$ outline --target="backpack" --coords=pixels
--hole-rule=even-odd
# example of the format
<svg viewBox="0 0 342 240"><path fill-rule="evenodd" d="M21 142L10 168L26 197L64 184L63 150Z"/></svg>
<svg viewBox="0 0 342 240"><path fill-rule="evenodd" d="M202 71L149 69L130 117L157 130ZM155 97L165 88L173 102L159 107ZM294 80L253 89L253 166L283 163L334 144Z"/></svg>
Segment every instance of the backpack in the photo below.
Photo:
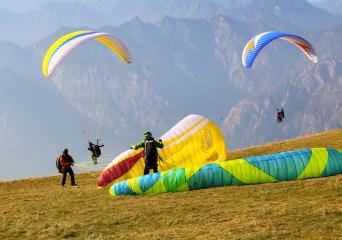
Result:
<svg viewBox="0 0 342 240"><path fill-rule="evenodd" d="M98 157L101 155L101 151L99 146L98 145L94 145L93 148L94 152L93 152L97 158Z"/></svg>
<svg viewBox="0 0 342 240"><path fill-rule="evenodd" d="M157 165L158 156L158 152L153 139L149 140L146 140L145 142L144 155L145 163L148 167L152 167Z"/></svg>
<svg viewBox="0 0 342 240"><path fill-rule="evenodd" d="M60 157L59 156L56 160L56 168L58 169L59 173L62 173L62 165L60 161Z"/></svg>

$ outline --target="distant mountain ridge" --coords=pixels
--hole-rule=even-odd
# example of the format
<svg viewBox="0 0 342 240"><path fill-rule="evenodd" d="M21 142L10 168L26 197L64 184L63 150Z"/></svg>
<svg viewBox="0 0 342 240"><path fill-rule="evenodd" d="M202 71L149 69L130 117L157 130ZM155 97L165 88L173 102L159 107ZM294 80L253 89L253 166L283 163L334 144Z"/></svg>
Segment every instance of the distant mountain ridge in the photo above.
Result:
<svg viewBox="0 0 342 240"><path fill-rule="evenodd" d="M265 0L259 0L255 1L247 0L231 0L227 1L219 0L169 0L166 2L162 0L99 0L96 1L88 0L57 1L55 0L33 0L27 5L27 1L17 0L15 5L7 0L3 0L0 4L0 26L2 30L0 34L0 40L8 41L25 46L32 44L56 31L62 27L74 27L87 26L91 28L97 28L105 26L118 26L130 20L135 17L142 19L142 21L155 24L166 17L187 19L196 18L200 19L211 20L217 16L221 15L246 22L260 22L275 29L280 27L285 30L288 24L306 29L319 29L330 28L335 26L342 21L342 17L333 15L319 8L313 6L305 0L275 0L271 1Z"/></svg>
<svg viewBox="0 0 342 240"><path fill-rule="evenodd" d="M342 124L341 116L342 114L341 98L342 90L342 74L341 76L342 59L333 59L323 60L318 66L308 67L294 74L290 74L277 84L273 86L262 88L250 97L244 99L240 103L233 107L224 121L224 130L227 137L240 135L239 138L231 138L230 145L234 148L241 145L248 146L265 143L271 139L278 140L287 139L289 136L304 135L335 128L341 128ZM275 108L285 107L285 117L284 122L280 125L275 124ZM255 139L258 139L256 144Z"/></svg>
<svg viewBox="0 0 342 240"><path fill-rule="evenodd" d="M248 103L249 95L255 96L259 95L260 101L268 101L265 105L260 103L259 109L266 108L268 112L262 116L248 117L253 111L242 110L238 111L233 107L225 119L224 130L228 140L233 148L244 146L249 141L253 144L256 140L261 143L272 139L275 135L273 129L269 135L263 133L266 127L273 126L275 107L288 104L277 92L287 88L293 83L286 94L287 101L292 98L292 94L303 95L301 88L305 89L310 80L305 80L300 88L298 84L297 75L308 78L315 74L307 72L314 67L311 62L307 61L300 51L285 43L277 43L267 49L257 60L253 69L248 71L244 70L241 64L240 54L247 37L251 35L251 25L221 16L210 22L198 20L178 20L167 17L157 25L147 24L136 18L119 28L119 32L123 33L122 38L134 49L142 49L134 57L136 61L134 67L129 67L118 65L115 70L106 65L111 62L112 56L108 56L105 61L97 60L101 66L88 65L88 69L94 68L106 72L107 79L113 78L111 85L116 86L111 93L114 101L109 104L113 110L109 126L123 127L133 125L144 128L159 129L157 133L177 120L173 115L181 116L191 112L201 113L216 120L220 124L220 118L224 118L224 109L231 107L238 103L242 99ZM83 85L74 79L86 79L94 84L98 81L96 73L83 72L81 76L74 76L75 70L83 67L75 65L80 61L74 58L70 63L58 81L63 91L70 92L64 85L74 88L72 84ZM317 122L317 126L306 128L304 122L300 128L295 121L289 125L280 139L293 136L299 132L308 133L340 126L340 122L336 121L330 126ZM259 131L253 137L249 134L239 140L235 137L245 129L247 123ZM322 78L320 72L327 68L331 68L331 61L338 63L336 59L326 60L322 55L320 68L316 72L318 79ZM335 55L331 49L339 44L324 44L332 40L325 39L317 42L324 45L324 48L317 48L318 52L330 52ZM84 111L88 96L81 101L74 99L80 97L73 92L73 96L69 94L71 102L79 102L78 107L79 111ZM93 51L89 49L78 52L80 59L87 59L87 53ZM238 116L244 120L240 129L233 118ZM122 119L131 119L136 123L117 122L120 116L126 116ZM330 112L324 120L334 119L333 114L341 114ZM310 93L305 93L308 98L319 99ZM215 71L214 85L209 81ZM304 104L304 97L299 97L300 105ZM203 96L211 96L210 104ZM197 32L205 35L206 39L200 38ZM259 125L254 125L253 119L258 119ZM116 30L107 27L106 31L115 32ZM73 80L67 84L61 79ZM138 86L133 92L129 86ZM294 64L290 59L297 59L298 63ZM152 53L157 53L152 57L145 57ZM310 106L302 109L309 112ZM125 89L123 94L131 97L125 98L121 92ZM289 114L287 118L291 118L296 114ZM173 96L177 91L177 101ZM267 126L261 127L266 120ZM150 36L159 36L156 40ZM244 111L248 115L240 116ZM289 107L289 112L295 111ZM295 72L286 72L290 69ZM132 118L132 109L135 114ZM269 99L267 95L274 96ZM139 43L134 40L139 38ZM305 72L301 73L304 66ZM146 116L150 121L145 121ZM254 99L253 103L259 102ZM279 78L279 74L284 75Z"/></svg>
<svg viewBox="0 0 342 240"><path fill-rule="evenodd" d="M342 15L342 2L339 0L310 0L311 3L317 7L325 10L333 14L340 15Z"/></svg>
<svg viewBox="0 0 342 240"><path fill-rule="evenodd" d="M305 1L249 1L232 1L209 0L197 1L187 0L178 5L176 1L171 1L160 10L159 2L150 6L143 0L133 8L123 11L129 19L120 25L116 25L113 9L118 6L129 6L130 1L108 1L113 5L105 10L103 1L75 1L65 9L59 7L66 3L49 1L42 5L40 0L31 2L37 6L58 6L46 10L43 22L38 7L22 13L4 10L1 38L8 39L0 42L0 95L3 113L0 117L0 143L8 143L0 149L2 162L11 159L9 166L0 173L2 177L37 175L46 175L46 171L55 171L53 161L62 148L69 146L74 157L80 162L88 159L87 140L102 137L105 144L105 154L114 155L142 138L144 130L151 130L156 137L185 116L192 113L201 114L216 122L223 130L230 149L234 149L334 128L341 128L341 58L342 23L339 18L312 6ZM89 28L112 33L124 41L131 51L133 64L127 65L105 47L95 42L90 42L76 50L59 66L52 78L42 78L41 63L44 53L53 42L64 34L72 31ZM284 41L278 41L271 44L262 51L251 69L244 69L241 62L241 52L246 42L256 34L270 30L281 30L302 35L312 43L317 51L319 64L314 65L295 47ZM276 107L284 107L287 113L283 125L275 125L274 116ZM13 23L12 29L4 23L19 16ZM113 18L108 25L101 25L108 16ZM18 46L17 42L26 43L35 42L25 47ZM41 156L37 159L35 150L38 144ZM66 12L60 23L57 18L61 12ZM139 7L150 10L138 14ZM68 23L77 27L59 26ZM111 14L100 14L106 11ZM31 28L27 27L35 21Z"/></svg>

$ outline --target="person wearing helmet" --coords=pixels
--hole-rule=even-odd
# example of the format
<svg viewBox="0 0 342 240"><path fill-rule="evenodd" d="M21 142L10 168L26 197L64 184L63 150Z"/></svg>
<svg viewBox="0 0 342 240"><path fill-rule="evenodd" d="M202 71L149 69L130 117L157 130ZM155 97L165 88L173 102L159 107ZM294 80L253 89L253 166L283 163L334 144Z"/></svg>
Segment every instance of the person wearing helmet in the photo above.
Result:
<svg viewBox="0 0 342 240"><path fill-rule="evenodd" d="M133 145L132 144L131 149L135 149L144 148L144 164L145 162L144 175L150 174L149 173L152 168L154 173L158 172L158 159L159 157L157 148L163 148L164 146L162 140L157 141L152 137L152 133L150 131L146 131L144 134L144 140L137 144L138 145Z"/></svg>
<svg viewBox="0 0 342 240"><path fill-rule="evenodd" d="M99 141L97 138L97 143L95 144L91 142L89 142L89 145L88 150L92 152L92 156L91 157L95 165L96 163L97 165L97 158L101 156L101 149L99 148L104 147L103 143L102 145L99 145Z"/></svg>
<svg viewBox="0 0 342 240"><path fill-rule="evenodd" d="M60 167L60 169L59 169L62 174L62 180L61 185L64 186L66 181L67 174L69 173L71 180L71 186L75 186L76 185L75 182L74 173L71 166L73 165L74 161L74 160L68 153L68 149L64 149L62 155L61 155L57 158L57 162Z"/></svg>

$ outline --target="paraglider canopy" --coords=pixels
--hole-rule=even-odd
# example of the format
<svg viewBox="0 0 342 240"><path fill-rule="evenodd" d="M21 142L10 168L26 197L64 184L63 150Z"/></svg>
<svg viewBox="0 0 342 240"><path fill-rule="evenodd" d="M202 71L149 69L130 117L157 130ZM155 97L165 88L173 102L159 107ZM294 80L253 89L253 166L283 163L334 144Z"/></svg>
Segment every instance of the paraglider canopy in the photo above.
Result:
<svg viewBox="0 0 342 240"><path fill-rule="evenodd" d="M174 126L160 138L164 144L164 148L159 150L158 153L163 160L159 167L161 171L169 170L178 167L192 166L202 165L207 162L212 162L226 159L227 150L223 134L216 124L203 116L192 114L183 119ZM145 166L144 161L144 153L143 149L136 149L138 150L129 149L119 155L104 169L99 178L98 183L99 186L105 186L112 182L118 182L122 180L140 176L143 175Z"/></svg>
<svg viewBox="0 0 342 240"><path fill-rule="evenodd" d="M296 35L280 32L270 31L272 32L265 32L257 35L247 42L242 53L242 62L245 68L251 68L255 59L261 50L267 45L274 40L279 39L285 40L298 47L312 62L316 63L318 62L316 54L314 49L312 45L308 41L301 37Z"/></svg>
<svg viewBox="0 0 342 240"><path fill-rule="evenodd" d="M91 40L95 40L101 43L106 46L119 56L125 63L131 63L131 57L128 49L123 42L122 42L116 37L111 34L103 32L98 32L90 30L83 31L78 31L67 34L63 36L56 41L50 46L45 55L42 64L42 71L45 77L49 77L63 60L74 50L86 42Z"/></svg>

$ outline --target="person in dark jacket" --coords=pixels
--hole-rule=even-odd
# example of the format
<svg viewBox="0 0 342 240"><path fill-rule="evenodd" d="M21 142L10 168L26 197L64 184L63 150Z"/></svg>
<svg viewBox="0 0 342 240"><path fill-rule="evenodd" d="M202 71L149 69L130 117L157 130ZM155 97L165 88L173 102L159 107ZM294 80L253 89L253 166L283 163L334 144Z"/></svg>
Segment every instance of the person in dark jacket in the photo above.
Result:
<svg viewBox="0 0 342 240"><path fill-rule="evenodd" d="M92 152L92 156L91 156L94 163L95 164L97 164L97 158L101 156L101 150L100 148L105 146L103 145L99 145L99 141L97 139L97 144L95 144L91 142L89 142L89 145L88 150Z"/></svg>
<svg viewBox="0 0 342 240"><path fill-rule="evenodd" d="M136 145L132 145L130 149L135 149L144 148L144 163L145 161L144 175L150 174L149 173L150 169L154 169L153 170L154 173L158 172L158 159L159 157L157 148L163 148L164 146L161 139L160 138L158 142L152 137L152 133L148 131L144 133L144 140L140 142Z"/></svg>
<svg viewBox="0 0 342 240"><path fill-rule="evenodd" d="M74 164L74 160L68 153L68 149L64 149L63 152L64 153L57 158L58 162L61 167L62 179L61 185L64 186L66 181L67 174L69 173L71 180L71 186L75 186L76 185L75 182L74 173L71 166Z"/></svg>

